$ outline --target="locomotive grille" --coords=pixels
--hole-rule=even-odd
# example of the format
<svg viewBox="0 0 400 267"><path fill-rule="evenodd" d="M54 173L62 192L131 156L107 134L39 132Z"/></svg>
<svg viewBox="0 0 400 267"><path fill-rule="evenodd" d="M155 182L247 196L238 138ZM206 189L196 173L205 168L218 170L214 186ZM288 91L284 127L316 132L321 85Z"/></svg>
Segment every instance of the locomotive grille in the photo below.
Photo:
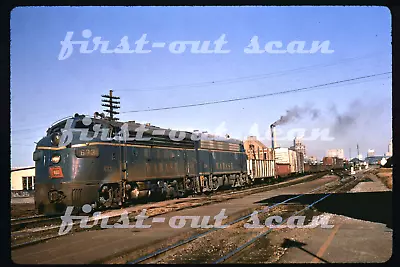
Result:
<svg viewBox="0 0 400 267"><path fill-rule="evenodd" d="M72 192L72 201L73 205L79 205L81 201L81 197L82 189L73 189Z"/></svg>

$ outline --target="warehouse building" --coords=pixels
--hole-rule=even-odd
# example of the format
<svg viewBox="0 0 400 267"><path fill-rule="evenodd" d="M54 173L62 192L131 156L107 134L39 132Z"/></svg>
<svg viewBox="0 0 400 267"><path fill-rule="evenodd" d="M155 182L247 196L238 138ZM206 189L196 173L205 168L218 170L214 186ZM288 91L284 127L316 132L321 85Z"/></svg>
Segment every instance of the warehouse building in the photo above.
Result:
<svg viewBox="0 0 400 267"><path fill-rule="evenodd" d="M306 148L304 144L302 143L302 139L298 137L297 136L294 140L294 143L292 149L293 149L298 152L302 153L305 158L306 155Z"/></svg>
<svg viewBox="0 0 400 267"><path fill-rule="evenodd" d="M29 167L25 167L13 168L11 170L11 175L10 179L11 183L11 191L30 191L34 190L35 178L35 169L34 165Z"/></svg>
<svg viewBox="0 0 400 267"><path fill-rule="evenodd" d="M254 136L249 136L244 142L244 148L246 152L248 159L268 159L272 160L273 156L272 149L267 147L265 144L260 141Z"/></svg>
<svg viewBox="0 0 400 267"><path fill-rule="evenodd" d="M392 139L391 139L388 146L388 152L384 154L386 155L384 156L391 157L392 157L393 153L393 146Z"/></svg>

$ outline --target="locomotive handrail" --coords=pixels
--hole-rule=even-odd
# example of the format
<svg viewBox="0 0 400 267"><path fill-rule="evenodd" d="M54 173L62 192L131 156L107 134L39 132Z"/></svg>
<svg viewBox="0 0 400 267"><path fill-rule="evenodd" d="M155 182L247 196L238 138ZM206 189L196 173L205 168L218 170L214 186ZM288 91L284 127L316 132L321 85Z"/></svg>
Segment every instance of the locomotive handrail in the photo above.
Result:
<svg viewBox="0 0 400 267"><path fill-rule="evenodd" d="M75 117L73 116L66 116L68 117L64 117L58 120L51 124L49 128L53 127L54 126L60 122L66 119L70 119L69 118L73 119ZM81 116L90 117L90 115L84 114L78 114Z"/></svg>

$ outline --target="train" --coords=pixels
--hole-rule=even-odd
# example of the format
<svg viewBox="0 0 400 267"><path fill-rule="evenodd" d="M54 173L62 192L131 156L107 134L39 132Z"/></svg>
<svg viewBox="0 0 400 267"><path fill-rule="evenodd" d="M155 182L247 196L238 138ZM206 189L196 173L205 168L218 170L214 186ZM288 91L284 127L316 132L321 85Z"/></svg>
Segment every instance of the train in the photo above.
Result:
<svg viewBox="0 0 400 267"><path fill-rule="evenodd" d="M191 194L211 193L222 188L241 188L262 180L289 176L301 173L313 172L310 167L308 171L300 154L293 150L275 149L267 158L259 159L251 158L245 149L243 141L227 137L223 138L191 132L166 129L147 124L141 124L134 121L122 122L108 119L98 114L92 116L76 114L53 123L47 130L46 135L37 142L33 157L36 175L35 190L35 206L39 214L50 214L63 212L67 206L80 207L88 203L95 209L121 207L141 199L166 199L187 196ZM286 150L288 159L286 164L284 154Z"/></svg>

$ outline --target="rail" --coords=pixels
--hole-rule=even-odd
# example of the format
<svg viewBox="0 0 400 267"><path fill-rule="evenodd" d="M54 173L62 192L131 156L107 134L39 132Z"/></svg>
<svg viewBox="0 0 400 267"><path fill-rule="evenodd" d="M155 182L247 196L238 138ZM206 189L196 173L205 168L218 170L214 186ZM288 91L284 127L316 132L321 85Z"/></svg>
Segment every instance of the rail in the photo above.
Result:
<svg viewBox="0 0 400 267"><path fill-rule="evenodd" d="M174 249L178 247L182 246L211 233L222 229L218 228L214 228L210 230L203 233L197 234L190 237L184 240L178 242L165 248L156 251L151 253L129 262L126 264L135 264L143 262L161 255ZM318 187L308 192L288 199L279 203L272 205L269 209L276 207L285 203L291 200L299 198L305 195L316 191L326 186L326 184ZM252 213L247 215L233 221L226 225L230 226L237 223L247 219L251 217ZM248 245L239 247L241 249L232 253L228 254L229 256L224 256L215 263L219 263L219 260L224 261L225 257L228 258L235 254L242 249ZM264 209L259 211L260 213L265 211Z"/></svg>

